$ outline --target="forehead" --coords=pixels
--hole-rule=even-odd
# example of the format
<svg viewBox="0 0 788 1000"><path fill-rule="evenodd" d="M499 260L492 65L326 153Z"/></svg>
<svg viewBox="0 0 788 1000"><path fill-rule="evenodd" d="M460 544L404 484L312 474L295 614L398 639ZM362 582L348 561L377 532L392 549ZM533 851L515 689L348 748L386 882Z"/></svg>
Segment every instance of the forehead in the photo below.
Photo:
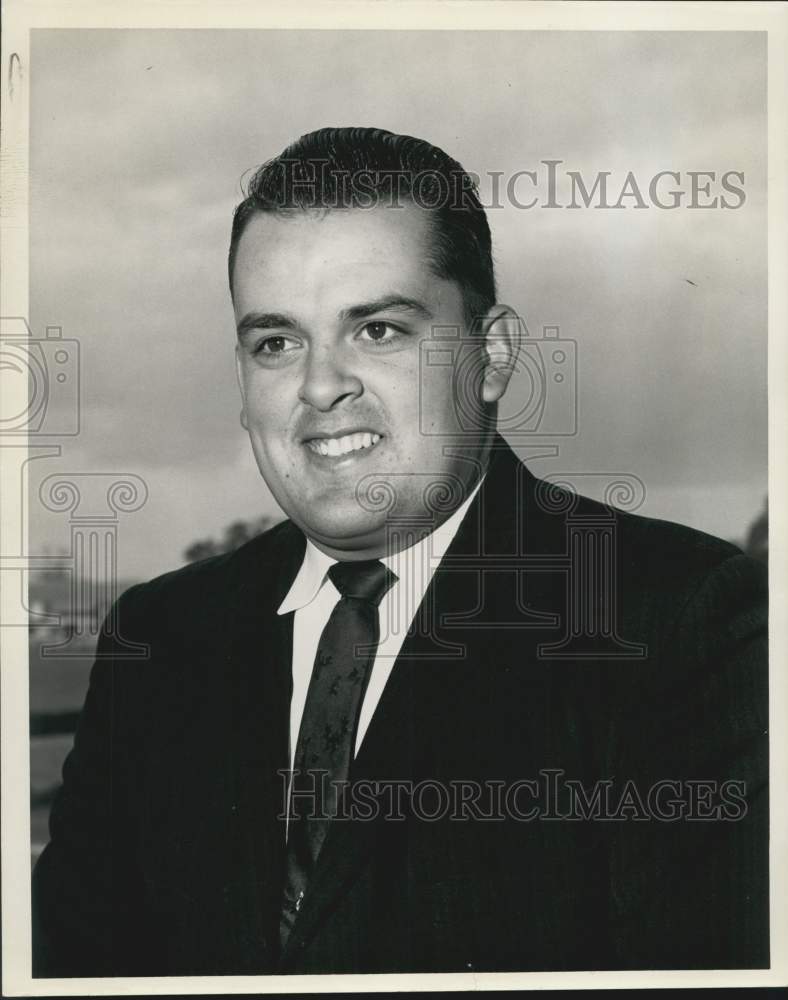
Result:
<svg viewBox="0 0 788 1000"><path fill-rule="evenodd" d="M250 219L239 241L234 267L233 286L237 311L260 307L259 296L264 295L266 307L270 308L282 298L295 296L306 305L312 297L324 298L334 292L352 295L386 294L395 287L402 293L433 296L445 282L434 275L427 265L430 230L429 213L413 205L403 205L397 208L388 206L368 209L343 209L320 212L258 213Z"/></svg>

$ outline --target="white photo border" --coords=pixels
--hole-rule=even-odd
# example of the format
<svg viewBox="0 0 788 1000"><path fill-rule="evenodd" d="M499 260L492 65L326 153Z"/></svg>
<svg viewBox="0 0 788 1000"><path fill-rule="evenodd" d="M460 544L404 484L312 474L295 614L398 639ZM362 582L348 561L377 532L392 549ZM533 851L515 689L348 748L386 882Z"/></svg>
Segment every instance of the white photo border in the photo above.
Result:
<svg viewBox="0 0 788 1000"><path fill-rule="evenodd" d="M785 276L788 272L788 211L786 175L788 168L788 6L783 3L557 3L402 0L351 2L181 2L137 3L5 0L2 45L2 307L3 315L28 316L28 122L30 31L36 28L404 29L433 30L760 31L768 33L769 183L769 443L771 642L770 705L771 839L771 968L767 970L488 973L302 976L241 976L92 979L35 979L31 978L30 909L29 699L27 634L24 629L0 629L2 649L2 982L4 996L331 992L422 990L714 987L771 986L788 983L788 926L788 792L784 778L788 771L788 616L779 611L788 605L788 462L783 448L788 437L788 319ZM23 500L5 462L0 464L3 510L0 540L8 538L6 524L19 513ZM11 594L1 593L3 613L10 607Z"/></svg>

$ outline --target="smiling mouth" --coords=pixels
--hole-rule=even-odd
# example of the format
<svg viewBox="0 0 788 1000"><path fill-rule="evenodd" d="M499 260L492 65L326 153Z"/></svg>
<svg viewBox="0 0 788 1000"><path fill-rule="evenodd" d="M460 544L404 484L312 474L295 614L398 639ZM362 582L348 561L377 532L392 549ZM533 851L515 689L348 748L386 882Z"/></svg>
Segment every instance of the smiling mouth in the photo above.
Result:
<svg viewBox="0 0 788 1000"><path fill-rule="evenodd" d="M371 432L359 432L336 437L314 438L305 442L308 448L315 453L322 456L339 457L355 452L372 449L381 439L381 435Z"/></svg>

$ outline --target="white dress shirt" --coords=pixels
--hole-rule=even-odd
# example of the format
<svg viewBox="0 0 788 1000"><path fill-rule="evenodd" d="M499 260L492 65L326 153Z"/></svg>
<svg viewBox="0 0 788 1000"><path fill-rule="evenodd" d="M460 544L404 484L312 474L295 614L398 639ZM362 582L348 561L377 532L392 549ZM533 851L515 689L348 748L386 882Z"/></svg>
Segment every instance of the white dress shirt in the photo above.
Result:
<svg viewBox="0 0 788 1000"><path fill-rule="evenodd" d="M397 580L379 605L379 643L361 708L354 752L357 754L405 638L435 571L457 532L461 522L481 484L481 479L473 492L456 511L433 531L414 544L380 560L396 574ZM319 640L340 595L327 574L328 569L337 561L324 553L307 539L305 556L299 571L287 595L277 610L280 616L294 611L292 666L293 687L290 711L290 767L292 771L294 754Z"/></svg>

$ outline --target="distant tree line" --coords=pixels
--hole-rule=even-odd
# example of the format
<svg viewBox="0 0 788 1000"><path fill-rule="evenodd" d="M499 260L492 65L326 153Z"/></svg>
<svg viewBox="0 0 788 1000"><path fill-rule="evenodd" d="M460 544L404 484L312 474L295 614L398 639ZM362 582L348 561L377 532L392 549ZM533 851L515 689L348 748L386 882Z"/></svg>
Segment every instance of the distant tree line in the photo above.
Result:
<svg viewBox="0 0 788 1000"><path fill-rule="evenodd" d="M750 525L746 538L741 546L745 553L765 563L768 559L768 496L761 512Z"/></svg>
<svg viewBox="0 0 788 1000"><path fill-rule="evenodd" d="M204 539L196 541L185 550L184 557L187 563L192 563L207 558L235 550L248 541L272 527L280 519L267 515L251 521L236 520L226 527L220 539Z"/></svg>

